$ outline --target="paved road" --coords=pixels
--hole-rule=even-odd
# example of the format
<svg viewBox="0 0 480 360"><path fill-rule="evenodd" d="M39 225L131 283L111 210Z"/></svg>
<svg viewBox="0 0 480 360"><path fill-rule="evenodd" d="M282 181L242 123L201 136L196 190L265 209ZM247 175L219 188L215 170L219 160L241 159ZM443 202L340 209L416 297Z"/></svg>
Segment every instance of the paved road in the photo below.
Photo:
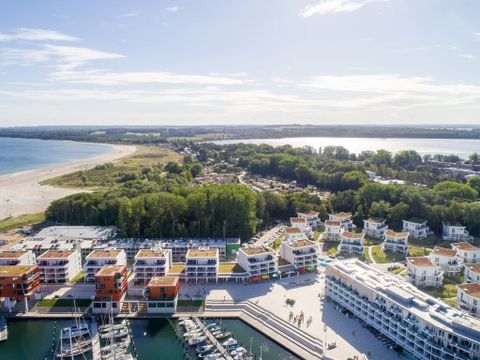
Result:
<svg viewBox="0 0 480 360"><path fill-rule="evenodd" d="M285 227L282 225L277 225L268 231L257 240L254 244L256 246L261 246L268 242L270 237L274 235L277 231L281 230Z"/></svg>

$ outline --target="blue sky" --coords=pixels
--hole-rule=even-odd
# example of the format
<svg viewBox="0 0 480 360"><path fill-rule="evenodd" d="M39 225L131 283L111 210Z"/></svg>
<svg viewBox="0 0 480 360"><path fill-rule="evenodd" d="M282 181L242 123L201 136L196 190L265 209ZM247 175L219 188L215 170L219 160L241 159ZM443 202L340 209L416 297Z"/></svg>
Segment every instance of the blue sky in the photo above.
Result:
<svg viewBox="0 0 480 360"><path fill-rule="evenodd" d="M27 125L120 125L281 124L298 123L321 124L431 124L480 124L480 0L270 0L112 1L42 1L24 0L0 2L0 126Z"/></svg>

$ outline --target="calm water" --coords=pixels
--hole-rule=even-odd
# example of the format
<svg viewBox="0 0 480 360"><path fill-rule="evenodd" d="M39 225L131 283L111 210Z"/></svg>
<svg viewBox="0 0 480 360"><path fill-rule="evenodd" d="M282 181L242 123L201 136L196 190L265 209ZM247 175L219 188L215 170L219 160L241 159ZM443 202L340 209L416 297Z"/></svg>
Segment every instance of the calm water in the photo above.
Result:
<svg viewBox="0 0 480 360"><path fill-rule="evenodd" d="M35 169L53 165L66 163L80 160L110 152L111 150L110 146L105 145L80 143L65 141L30 139L4 138L0 136L0 174L5 174L20 171Z"/></svg>
<svg viewBox="0 0 480 360"><path fill-rule="evenodd" d="M258 139L214 141L217 144L233 144L237 143L256 144L266 144L274 146L279 146L288 144L294 147L312 146L318 150L318 148L332 145L346 147L350 152L357 153L367 150L374 151L384 149L393 152L397 152L403 150L415 150L422 155L429 154L455 154L463 158L468 158L469 155L475 152L480 153L480 140L460 139L408 139L368 138L346 138L324 137L305 137L301 138Z"/></svg>
<svg viewBox="0 0 480 360"><path fill-rule="evenodd" d="M12 320L8 320L9 339L5 342L0 343L0 360L35 360L52 359L52 348L56 344L52 343L55 325L57 329L71 325L71 321L65 320ZM150 319L146 320L135 320L131 321L133 337L139 360L185 360L184 348L176 337L170 324L164 319ZM233 332L235 338L248 349L250 345L250 339L252 339L252 351L258 354L261 345L264 349L263 360L277 360L298 359L287 351L266 337L256 331L241 321L229 319L222 321L222 326Z"/></svg>

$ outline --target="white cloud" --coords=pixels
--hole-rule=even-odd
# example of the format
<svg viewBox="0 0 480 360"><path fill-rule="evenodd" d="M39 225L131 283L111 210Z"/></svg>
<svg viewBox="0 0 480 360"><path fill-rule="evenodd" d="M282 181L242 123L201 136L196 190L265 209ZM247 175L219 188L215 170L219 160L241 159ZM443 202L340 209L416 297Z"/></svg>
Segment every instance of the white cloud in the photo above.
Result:
<svg viewBox="0 0 480 360"><path fill-rule="evenodd" d="M169 12L177 12L181 10L182 8L183 7L175 6L169 6L171 7L166 7L165 10Z"/></svg>
<svg viewBox="0 0 480 360"><path fill-rule="evenodd" d="M316 4L306 6L300 10L299 15L304 18L308 18L314 15L321 15L337 13L346 12L353 12L371 3L378 2L385 2L390 0L322 0Z"/></svg>
<svg viewBox="0 0 480 360"><path fill-rule="evenodd" d="M480 32L476 32L472 34L475 35L473 36L480 40Z"/></svg>
<svg viewBox="0 0 480 360"><path fill-rule="evenodd" d="M37 41L75 41L79 40L78 38L60 33L52 30L42 29L25 28L21 28L10 34L0 33L0 42L5 42L18 40Z"/></svg>
<svg viewBox="0 0 480 360"><path fill-rule="evenodd" d="M116 18L124 18L135 17L143 13L143 11L137 10L135 11L134 11L122 14L116 16Z"/></svg>
<svg viewBox="0 0 480 360"><path fill-rule="evenodd" d="M472 60L476 59L476 56L475 56L471 54L462 54L459 56L465 59Z"/></svg>

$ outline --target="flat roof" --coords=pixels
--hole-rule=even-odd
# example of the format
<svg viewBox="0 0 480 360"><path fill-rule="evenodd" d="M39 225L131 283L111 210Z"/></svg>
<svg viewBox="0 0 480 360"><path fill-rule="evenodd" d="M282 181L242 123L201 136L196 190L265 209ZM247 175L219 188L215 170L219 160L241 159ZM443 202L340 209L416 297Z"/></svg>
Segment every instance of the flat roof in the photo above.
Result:
<svg viewBox="0 0 480 360"><path fill-rule="evenodd" d="M407 257L406 259L411 262L414 266L419 267L435 267L435 266L428 257Z"/></svg>
<svg viewBox="0 0 480 360"><path fill-rule="evenodd" d="M366 220L368 222L378 223L382 223L386 220L384 218L376 217L371 217Z"/></svg>
<svg viewBox="0 0 480 360"><path fill-rule="evenodd" d="M109 276L122 271L125 267L125 265L104 265L96 274L96 276Z"/></svg>
<svg viewBox="0 0 480 360"><path fill-rule="evenodd" d="M249 256L258 255L266 253L273 252L273 250L269 248L263 247L243 247L239 249L244 253Z"/></svg>
<svg viewBox="0 0 480 360"><path fill-rule="evenodd" d="M14 265L16 266L0 266L0 277L8 277L21 276L26 274L33 268L37 266L18 265Z"/></svg>
<svg viewBox="0 0 480 360"><path fill-rule="evenodd" d="M348 212L338 212L340 213L332 214L331 215L338 219L347 219L352 217L352 213Z"/></svg>
<svg viewBox="0 0 480 360"><path fill-rule="evenodd" d="M305 218L297 217L291 217L290 220L291 223L306 223L306 219Z"/></svg>
<svg viewBox="0 0 480 360"><path fill-rule="evenodd" d="M99 239L111 236L114 233L115 229L114 227L86 226L52 226L43 229L38 233L34 236L34 239L43 239L48 237L65 238L94 239Z"/></svg>
<svg viewBox="0 0 480 360"><path fill-rule="evenodd" d="M120 254L122 250L113 249L111 250L103 250L95 249L97 250L93 250L88 256L87 254L87 258L111 258L116 257Z"/></svg>
<svg viewBox="0 0 480 360"><path fill-rule="evenodd" d="M319 212L318 212L311 210L307 212L299 212L296 214L301 214L311 216L315 216L319 215Z"/></svg>
<svg viewBox="0 0 480 360"><path fill-rule="evenodd" d="M480 298L480 284L478 283L473 283L469 284L463 284L457 285L459 288L463 290L469 295L476 298Z"/></svg>
<svg viewBox="0 0 480 360"><path fill-rule="evenodd" d="M432 252L432 254L449 257L453 257L456 255L456 251L455 250L441 247L435 247Z"/></svg>
<svg viewBox="0 0 480 360"><path fill-rule="evenodd" d="M466 267L471 271L476 273L480 273L480 264L465 264L465 268Z"/></svg>
<svg viewBox="0 0 480 360"><path fill-rule="evenodd" d="M302 240L297 240L290 243L288 244L294 248L307 247L315 246L315 243L307 239L300 239Z"/></svg>
<svg viewBox="0 0 480 360"><path fill-rule="evenodd" d="M301 230L297 227L286 227L285 230L286 233L290 234L294 234L301 233Z"/></svg>
<svg viewBox="0 0 480 360"><path fill-rule="evenodd" d="M452 246L454 246L458 248L459 249L466 251L479 251L480 249L480 248L477 247L472 245L471 243L465 242L460 242L456 243L453 243Z"/></svg>
<svg viewBox="0 0 480 360"><path fill-rule="evenodd" d="M358 233L347 231L343 231L340 235L348 238L357 239L361 239L365 237L364 233Z"/></svg>
<svg viewBox="0 0 480 360"><path fill-rule="evenodd" d="M16 251L14 250L6 250L0 252L0 258L6 259L7 258L14 258L18 259L19 258L27 253L27 251L21 250Z"/></svg>
<svg viewBox="0 0 480 360"><path fill-rule="evenodd" d="M386 230L383 234L391 237L400 238L408 237L409 235L409 233L407 232L396 232L392 230Z"/></svg>
<svg viewBox="0 0 480 360"><path fill-rule="evenodd" d="M169 271L169 273L176 274L180 274L185 272L185 264L183 263L173 263Z"/></svg>
<svg viewBox="0 0 480 360"><path fill-rule="evenodd" d="M153 276L148 284L149 288L151 286L174 286L179 281L179 277L177 276Z"/></svg>
<svg viewBox="0 0 480 360"><path fill-rule="evenodd" d="M218 249L189 249L186 255L187 259L189 257L217 257L218 253Z"/></svg>
<svg viewBox="0 0 480 360"><path fill-rule="evenodd" d="M165 257L167 253L165 250L147 249L141 249L135 256L135 258L139 258L143 257L147 258L158 257Z"/></svg>
<svg viewBox="0 0 480 360"><path fill-rule="evenodd" d="M459 227L466 227L464 226L460 223L461 222L456 221L444 221L443 224L444 226Z"/></svg>
<svg viewBox="0 0 480 360"><path fill-rule="evenodd" d="M75 252L71 250L61 251L53 250L49 250L39 256L38 259L55 258L67 258L73 254Z"/></svg>
<svg viewBox="0 0 480 360"><path fill-rule="evenodd" d="M240 273L246 273L246 272L238 263L234 262L222 262L219 264L218 273L221 274Z"/></svg>
<svg viewBox="0 0 480 360"><path fill-rule="evenodd" d="M414 223L418 224L422 224L427 222L427 220L421 218L415 217L413 217L407 220L403 220L405 221Z"/></svg>
<svg viewBox="0 0 480 360"><path fill-rule="evenodd" d="M341 222L337 220L326 220L325 223L325 225L330 226L341 226Z"/></svg>

